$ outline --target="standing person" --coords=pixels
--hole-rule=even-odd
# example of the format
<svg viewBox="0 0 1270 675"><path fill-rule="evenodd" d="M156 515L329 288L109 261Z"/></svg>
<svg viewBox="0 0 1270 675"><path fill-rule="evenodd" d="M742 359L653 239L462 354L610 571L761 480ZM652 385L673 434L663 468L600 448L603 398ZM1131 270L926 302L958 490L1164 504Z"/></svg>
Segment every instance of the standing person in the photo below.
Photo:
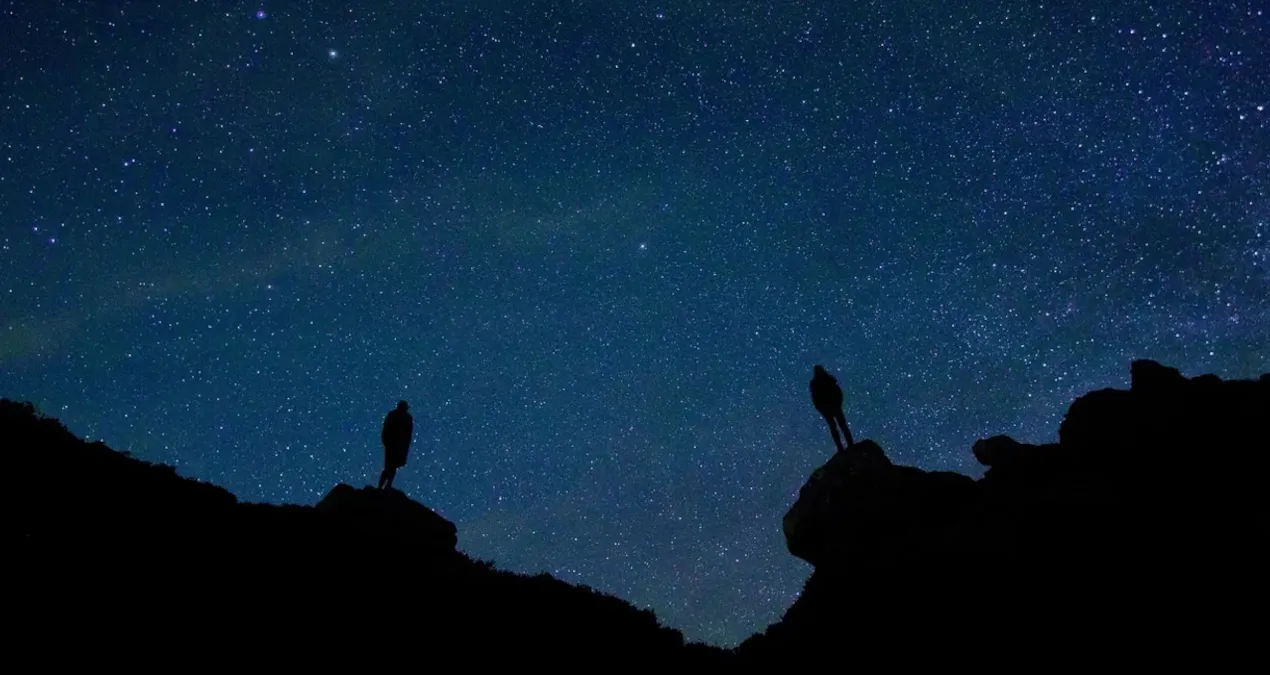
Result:
<svg viewBox="0 0 1270 675"><path fill-rule="evenodd" d="M843 408L843 394L836 379L831 375L820 365L815 365L814 370L814 375L810 383L810 391L814 407L822 414L829 425L833 439L839 451L845 450L839 432L839 427L846 440L846 447L851 447L855 444L846 423Z"/></svg>
<svg viewBox="0 0 1270 675"><path fill-rule="evenodd" d="M408 450L411 443L413 431L413 420L408 411L408 403L403 400L398 403L396 408L388 413L384 421L381 437L385 453L385 465L381 474L378 487L382 489L390 489L397 470L405 464Z"/></svg>

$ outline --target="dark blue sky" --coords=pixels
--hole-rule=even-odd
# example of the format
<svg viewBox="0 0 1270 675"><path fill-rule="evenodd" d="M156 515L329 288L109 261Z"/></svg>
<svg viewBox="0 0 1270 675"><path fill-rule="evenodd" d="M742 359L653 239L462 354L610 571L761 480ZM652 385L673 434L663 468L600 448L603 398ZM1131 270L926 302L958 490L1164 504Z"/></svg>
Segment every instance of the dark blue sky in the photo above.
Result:
<svg viewBox="0 0 1270 675"><path fill-rule="evenodd" d="M0 2L0 396L31 400L81 434L227 487L244 499L312 504L336 483L371 484L380 469L379 423L400 397L411 401L417 438L396 486L458 524L461 549L515 571L547 571L645 605L690 637L731 645L774 621L794 599L810 568L786 553L779 523L800 486L834 449L805 389L816 362L840 376L855 437L876 439L897 462L978 473L969 449L977 438L1004 433L1029 442L1051 441L1072 397L1095 388L1126 385L1130 359L1151 357L1195 374L1247 377L1270 370L1270 12L1261 2L1064 2L1002 10L997 3L939 2L215 2Z"/></svg>

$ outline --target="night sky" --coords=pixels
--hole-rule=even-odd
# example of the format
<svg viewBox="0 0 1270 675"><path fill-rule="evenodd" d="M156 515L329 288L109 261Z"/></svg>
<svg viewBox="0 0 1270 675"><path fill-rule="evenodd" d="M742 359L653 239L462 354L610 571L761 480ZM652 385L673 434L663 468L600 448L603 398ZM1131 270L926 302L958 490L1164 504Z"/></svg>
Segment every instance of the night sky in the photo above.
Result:
<svg viewBox="0 0 1270 675"><path fill-rule="evenodd" d="M821 362L842 381L853 434L878 441L895 461L979 475L969 448L976 439L1003 433L1028 442L1053 441L1069 401L1090 389L1127 386L1130 360L1151 357L1192 374L1250 377L1270 370L1270 12L1264 2L1053 2L1001 11L998 3L936 2L567 1L292 2L0 2L0 396L32 401L81 435L229 488L245 500L312 504L337 483L373 484L381 467L380 423L399 398L410 401L417 431L396 486L458 524L461 549L510 570L551 573L646 606L690 638L732 645L781 616L811 569L785 551L780 519L809 475L835 448L806 391L813 365Z"/></svg>

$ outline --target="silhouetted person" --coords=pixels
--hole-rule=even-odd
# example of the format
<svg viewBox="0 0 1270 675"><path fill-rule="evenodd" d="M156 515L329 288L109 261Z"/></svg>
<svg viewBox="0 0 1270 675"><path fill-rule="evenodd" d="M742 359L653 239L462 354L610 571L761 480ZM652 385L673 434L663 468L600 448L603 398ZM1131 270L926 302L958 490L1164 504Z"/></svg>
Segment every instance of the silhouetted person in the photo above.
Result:
<svg viewBox="0 0 1270 675"><path fill-rule="evenodd" d="M810 383L810 391L814 407L823 415L829 425L833 439L839 452L844 448L839 432L839 427L846 440L846 447L854 446L854 441L846 423L843 408L843 394L836 379L831 375L820 365L815 365L814 370L814 375Z"/></svg>
<svg viewBox="0 0 1270 675"><path fill-rule="evenodd" d="M391 488L397 469L404 466L411 441L413 432L413 420L408 411L408 403L403 400L398 403L396 408L388 413L384 421L381 437L385 452L385 466L381 475L378 486L381 490Z"/></svg>

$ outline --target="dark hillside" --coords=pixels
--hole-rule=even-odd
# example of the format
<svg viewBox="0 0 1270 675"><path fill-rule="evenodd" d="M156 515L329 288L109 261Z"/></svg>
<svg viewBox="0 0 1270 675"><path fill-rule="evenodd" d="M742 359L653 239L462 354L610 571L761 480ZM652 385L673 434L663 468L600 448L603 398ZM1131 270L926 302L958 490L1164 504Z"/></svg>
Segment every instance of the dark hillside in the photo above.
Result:
<svg viewBox="0 0 1270 675"><path fill-rule="evenodd" d="M1151 361L1133 363L1130 389L1093 391L1072 403L1055 444L1031 446L1000 436L976 442L973 455L989 469L981 479L896 465L871 440L839 453L814 472L782 522L789 550L815 567L803 593L779 621L732 652L684 643L682 636L624 601L544 576L505 573L457 552L455 525L398 492L338 485L314 507L242 504L229 492L77 438L27 405L0 400L0 450L4 459L6 610L15 621L9 635L18 649L61 662L308 667L387 662L412 668L550 664L603 669L657 666L778 670L790 667L883 668L963 665L1017 669L1104 666L1231 667L1259 661L1270 565L1270 521L1265 480L1270 464L1270 374L1253 381L1190 378Z"/></svg>
<svg viewBox="0 0 1270 675"><path fill-rule="evenodd" d="M1059 431L1059 443L1033 447L1002 436L979 441L972 452L988 469L982 480L894 465L879 446L868 440L834 457L812 475L783 521L789 551L816 566L802 595L779 622L739 647L745 661L767 665L850 656L858 664L1002 663L1030 669L1065 660L1106 664L1235 665L1260 646L1270 560L1270 494L1265 485L1270 462L1270 374L1255 381L1225 381L1210 375L1189 379L1153 361L1133 362L1130 389L1093 391L1073 402Z"/></svg>
<svg viewBox="0 0 1270 675"><path fill-rule="evenodd" d="M255 661L285 666L328 665L334 661L452 663L470 667L499 663L646 665L718 664L729 656L726 651L685 643L680 632L660 626L654 615L622 600L542 575L532 577L500 571L457 552L455 526L399 492L337 486L314 508L241 503L227 490L176 475L172 468L142 462L97 443L82 442L53 419L42 417L30 405L0 400L0 433L5 461L7 614L18 619L18 645L57 659L95 663L112 654L175 660L185 665L224 660L248 667Z"/></svg>

